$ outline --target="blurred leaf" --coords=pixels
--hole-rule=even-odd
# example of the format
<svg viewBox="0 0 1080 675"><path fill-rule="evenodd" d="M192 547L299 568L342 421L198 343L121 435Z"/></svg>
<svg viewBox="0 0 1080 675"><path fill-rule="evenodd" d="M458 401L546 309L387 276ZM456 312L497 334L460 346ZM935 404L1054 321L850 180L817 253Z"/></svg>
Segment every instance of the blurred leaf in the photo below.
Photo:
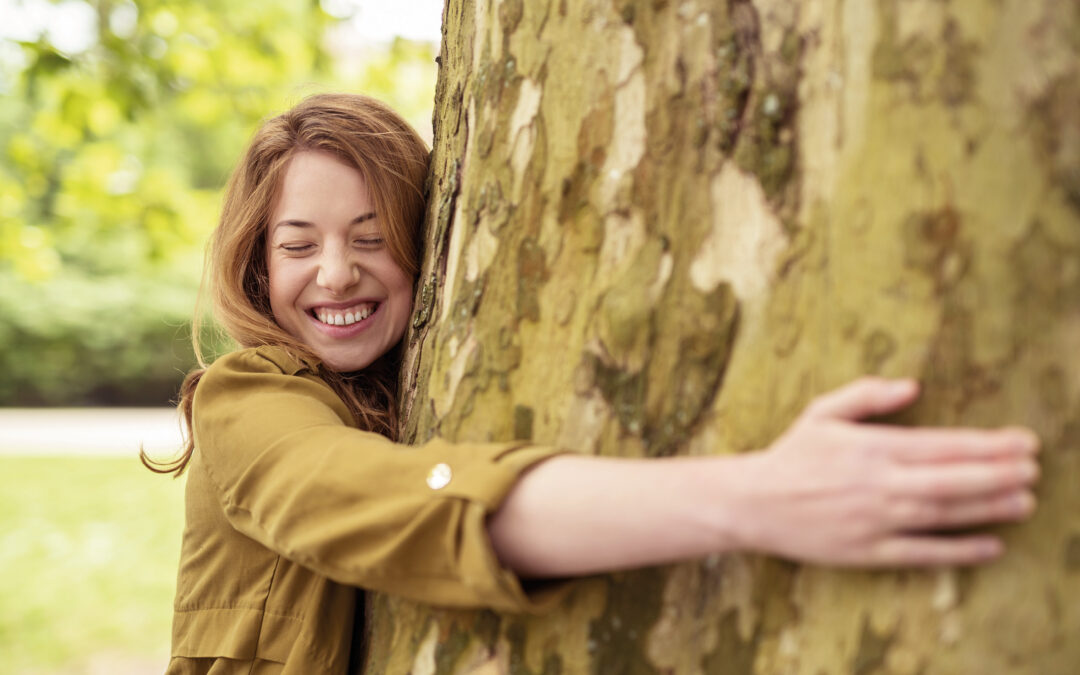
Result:
<svg viewBox="0 0 1080 675"><path fill-rule="evenodd" d="M0 45L0 54L21 53L24 58L3 60L0 100L0 332L1 404L165 403L194 361L188 344L191 314L200 277L204 240L217 221L221 189L258 121L319 90L363 91L393 104L428 137L435 79L434 46L398 40L388 45L329 47L328 32L339 22L311 0L233 0L225 4L203 0L91 0L96 37L85 51L66 55L46 38Z"/></svg>

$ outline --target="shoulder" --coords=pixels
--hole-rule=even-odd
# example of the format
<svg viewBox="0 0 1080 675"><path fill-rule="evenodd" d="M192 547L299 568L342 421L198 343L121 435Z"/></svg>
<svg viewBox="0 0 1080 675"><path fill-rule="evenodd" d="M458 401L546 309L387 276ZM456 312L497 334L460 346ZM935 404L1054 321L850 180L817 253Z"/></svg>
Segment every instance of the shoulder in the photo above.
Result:
<svg viewBox="0 0 1080 675"><path fill-rule="evenodd" d="M218 357L216 361L206 368L206 375L235 372L262 373L277 373L283 375L297 375L305 371L313 374L318 371L319 362L311 362L282 347L265 345L261 347L250 347L246 349L240 349Z"/></svg>
<svg viewBox="0 0 1080 675"><path fill-rule="evenodd" d="M236 373L259 373L289 375L297 375L303 373L317 374L318 363L300 357L281 347L275 346L260 346L236 350L220 357L209 366L204 376L214 379Z"/></svg>
<svg viewBox="0 0 1080 675"><path fill-rule="evenodd" d="M314 398L338 412L343 411L346 418L351 419L341 400L319 373L318 363L304 359L283 348L274 346L261 346L237 350L220 357L209 366L198 383L193 404L196 411L201 407L204 411L211 402L231 408L249 402L264 406L294 406L297 397Z"/></svg>
<svg viewBox="0 0 1080 675"><path fill-rule="evenodd" d="M253 423L269 424L274 420L294 419L298 415L310 420L349 423L353 419L347 408L330 386L318 373L318 364L309 362L280 347L262 346L237 350L220 357L209 366L198 383L193 400L193 418L196 428L221 425L237 425L240 419L244 420L243 427Z"/></svg>

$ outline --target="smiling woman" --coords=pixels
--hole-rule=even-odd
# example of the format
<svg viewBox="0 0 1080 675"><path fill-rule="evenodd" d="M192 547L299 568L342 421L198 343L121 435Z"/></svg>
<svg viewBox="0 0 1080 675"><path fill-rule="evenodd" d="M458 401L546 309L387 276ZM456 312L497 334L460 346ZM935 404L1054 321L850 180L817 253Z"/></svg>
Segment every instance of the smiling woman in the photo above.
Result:
<svg viewBox="0 0 1080 675"><path fill-rule="evenodd" d="M293 156L285 173L279 201L271 217L268 245L269 296L273 317L282 328L309 347L329 367L340 372L361 371L400 342L411 314L412 277L398 265L386 244L365 181L358 171L325 152L303 151Z"/></svg>

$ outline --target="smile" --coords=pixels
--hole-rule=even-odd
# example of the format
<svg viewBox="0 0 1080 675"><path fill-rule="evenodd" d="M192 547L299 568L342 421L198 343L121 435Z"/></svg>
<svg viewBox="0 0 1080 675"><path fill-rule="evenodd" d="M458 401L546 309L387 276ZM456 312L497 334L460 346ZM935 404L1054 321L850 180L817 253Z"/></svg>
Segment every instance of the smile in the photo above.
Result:
<svg viewBox="0 0 1080 675"><path fill-rule="evenodd" d="M348 326L367 318L378 308L378 303L367 302L341 309L313 308L308 312L321 323L332 326Z"/></svg>

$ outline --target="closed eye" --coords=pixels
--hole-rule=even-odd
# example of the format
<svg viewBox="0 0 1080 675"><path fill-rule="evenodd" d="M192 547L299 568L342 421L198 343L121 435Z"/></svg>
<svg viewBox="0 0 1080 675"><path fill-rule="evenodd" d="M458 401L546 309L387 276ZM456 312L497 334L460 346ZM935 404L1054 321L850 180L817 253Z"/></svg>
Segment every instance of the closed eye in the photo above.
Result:
<svg viewBox="0 0 1080 675"><path fill-rule="evenodd" d="M363 247L376 247L382 245L384 241L382 237L375 237L373 238L361 238L354 240L354 244Z"/></svg>
<svg viewBox="0 0 1080 675"><path fill-rule="evenodd" d="M278 247L286 252L295 253L300 253L305 252L313 248L313 244L283 244Z"/></svg>

